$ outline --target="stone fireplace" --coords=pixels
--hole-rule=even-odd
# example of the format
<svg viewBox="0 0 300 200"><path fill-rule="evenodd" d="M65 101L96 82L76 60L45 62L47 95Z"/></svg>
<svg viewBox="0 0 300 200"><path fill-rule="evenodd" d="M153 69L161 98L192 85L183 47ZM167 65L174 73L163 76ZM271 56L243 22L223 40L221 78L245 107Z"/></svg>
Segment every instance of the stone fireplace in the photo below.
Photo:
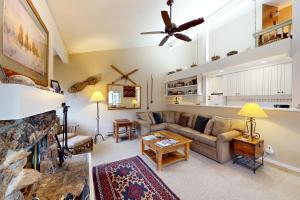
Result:
<svg viewBox="0 0 300 200"><path fill-rule="evenodd" d="M59 126L59 122L55 111L48 112L25 118L24 119L0 121L0 200L5 199L23 199L31 195L31 192L41 178L43 174L48 174L53 172L57 166L57 148L55 139Z"/></svg>

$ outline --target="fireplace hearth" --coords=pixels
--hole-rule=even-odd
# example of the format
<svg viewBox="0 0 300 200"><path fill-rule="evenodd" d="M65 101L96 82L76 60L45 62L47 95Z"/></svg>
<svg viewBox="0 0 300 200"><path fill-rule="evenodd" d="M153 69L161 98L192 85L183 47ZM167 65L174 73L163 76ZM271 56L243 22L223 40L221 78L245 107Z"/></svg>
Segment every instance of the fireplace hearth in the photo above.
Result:
<svg viewBox="0 0 300 200"><path fill-rule="evenodd" d="M51 173L57 165L57 148L55 142L55 135L57 132L59 125L55 110L44 113L38 115L18 120L0 121L0 200L5 199L23 199L25 194L30 196L30 187L34 188L38 181L40 181L42 176L41 172L44 174Z"/></svg>

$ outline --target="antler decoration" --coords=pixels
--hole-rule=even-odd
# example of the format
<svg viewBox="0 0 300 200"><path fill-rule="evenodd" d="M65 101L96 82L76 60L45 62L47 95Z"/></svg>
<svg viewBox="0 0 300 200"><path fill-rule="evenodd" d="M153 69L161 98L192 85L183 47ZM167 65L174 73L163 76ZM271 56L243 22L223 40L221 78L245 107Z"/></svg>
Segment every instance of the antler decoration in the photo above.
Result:
<svg viewBox="0 0 300 200"><path fill-rule="evenodd" d="M69 93L75 93L79 92L83 90L88 86L91 85L95 85L101 81L101 75L95 75L97 76L93 76L88 78L84 81L83 82L79 82L71 86L68 90Z"/></svg>

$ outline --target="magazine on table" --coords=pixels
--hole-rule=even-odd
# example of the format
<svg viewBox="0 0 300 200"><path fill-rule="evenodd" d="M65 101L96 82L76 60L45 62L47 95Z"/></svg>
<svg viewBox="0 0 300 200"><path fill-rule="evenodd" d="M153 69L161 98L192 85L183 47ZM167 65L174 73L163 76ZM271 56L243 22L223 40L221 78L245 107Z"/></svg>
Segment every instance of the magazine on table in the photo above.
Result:
<svg viewBox="0 0 300 200"><path fill-rule="evenodd" d="M145 136L144 135L143 140L148 141L152 140L157 139L157 137L153 135L147 135L149 136Z"/></svg>
<svg viewBox="0 0 300 200"><path fill-rule="evenodd" d="M177 143L177 141L173 139L164 139L166 140L161 140L161 141L154 143L157 145L161 147L167 147Z"/></svg>

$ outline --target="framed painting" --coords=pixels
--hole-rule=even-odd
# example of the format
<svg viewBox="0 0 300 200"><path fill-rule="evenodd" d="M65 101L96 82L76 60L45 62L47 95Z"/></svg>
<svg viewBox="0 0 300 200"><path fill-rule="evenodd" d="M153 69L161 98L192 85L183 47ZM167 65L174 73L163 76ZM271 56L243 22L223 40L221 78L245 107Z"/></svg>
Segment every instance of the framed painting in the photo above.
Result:
<svg viewBox="0 0 300 200"><path fill-rule="evenodd" d="M40 16L30 0L4 0L3 9L3 23L2 32L3 40L2 44L3 48L3 55L10 61L2 64L8 69L33 79L36 83L44 86L48 86L48 72L49 40L49 33Z"/></svg>

